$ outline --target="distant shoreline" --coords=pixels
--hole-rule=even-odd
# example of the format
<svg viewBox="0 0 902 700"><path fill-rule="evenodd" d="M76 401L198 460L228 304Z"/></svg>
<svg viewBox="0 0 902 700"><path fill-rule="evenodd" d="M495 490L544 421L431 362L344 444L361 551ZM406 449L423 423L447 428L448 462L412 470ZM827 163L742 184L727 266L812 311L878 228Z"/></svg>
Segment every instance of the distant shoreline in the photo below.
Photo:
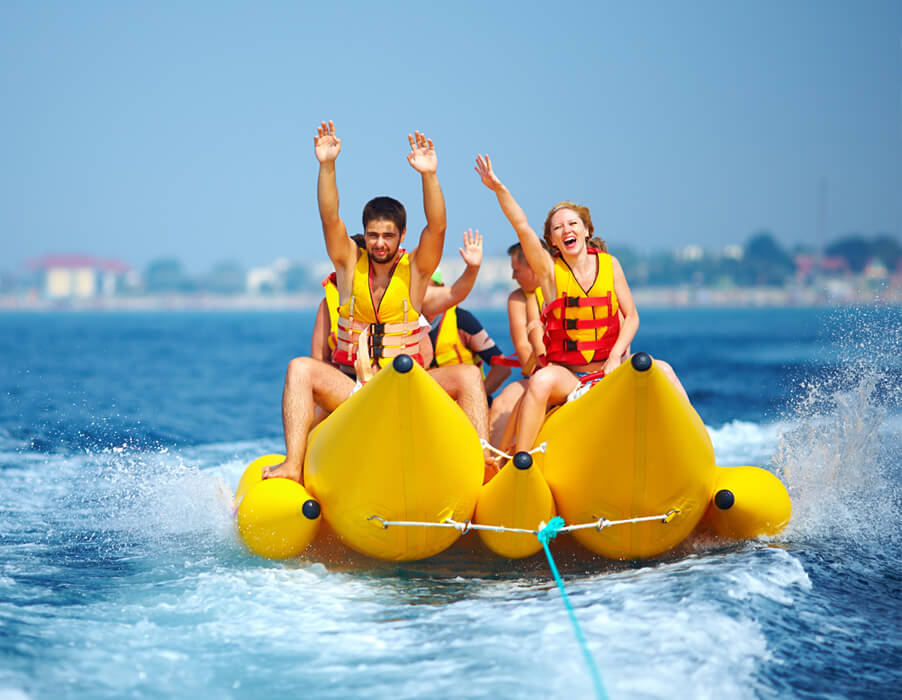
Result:
<svg viewBox="0 0 902 700"><path fill-rule="evenodd" d="M149 312L300 311L316 309L322 299L321 295L309 293L266 295L165 294L137 296L98 296L81 299L48 299L35 296L0 295L0 312ZM639 287L632 290L638 308L674 308L813 307L880 304L885 305L902 305L902 290L885 288L880 290L843 288L834 292L811 287L783 288L764 287L720 289L681 287ZM504 310L509 291L502 290L488 295L473 295L464 303L469 309Z"/></svg>

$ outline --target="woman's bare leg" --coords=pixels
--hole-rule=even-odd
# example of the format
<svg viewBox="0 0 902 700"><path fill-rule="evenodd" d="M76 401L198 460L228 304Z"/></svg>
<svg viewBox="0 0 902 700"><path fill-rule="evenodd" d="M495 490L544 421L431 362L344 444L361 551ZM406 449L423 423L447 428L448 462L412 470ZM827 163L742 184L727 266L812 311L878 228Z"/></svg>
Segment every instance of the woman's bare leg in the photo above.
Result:
<svg viewBox="0 0 902 700"><path fill-rule="evenodd" d="M579 381L571 371L559 365L550 365L539 370L530 377L526 392L521 402L516 444L516 451L528 451L532 449L542 426L547 408L564 402L569 393L579 386Z"/></svg>

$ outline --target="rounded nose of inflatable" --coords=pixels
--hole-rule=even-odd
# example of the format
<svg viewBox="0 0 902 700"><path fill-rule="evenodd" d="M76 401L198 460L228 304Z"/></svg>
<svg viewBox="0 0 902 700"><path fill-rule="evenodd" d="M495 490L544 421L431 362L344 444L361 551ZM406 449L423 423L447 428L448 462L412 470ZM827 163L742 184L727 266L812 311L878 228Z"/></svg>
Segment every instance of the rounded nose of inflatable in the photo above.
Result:
<svg viewBox="0 0 902 700"><path fill-rule="evenodd" d="M249 488L239 504L237 512L237 522L239 534L248 548L257 555L272 559L285 559L299 556L315 538L322 520L320 507L303 486L292 480L281 478L272 478L255 484Z"/></svg>
<svg viewBox="0 0 902 700"><path fill-rule="evenodd" d="M285 456L281 454L267 454L256 459L250 463L243 473L236 490L233 505L233 512L237 512L238 506L249 489L256 484L262 481L262 473L265 468L279 465L285 460Z"/></svg>
<svg viewBox="0 0 902 700"><path fill-rule="evenodd" d="M763 535L770 536L777 534L784 529L791 517L791 502L785 486L775 475L759 467L743 466L739 467L718 467L713 496L704 517L704 522L722 537L733 539L749 539Z"/></svg>
<svg viewBox="0 0 902 700"><path fill-rule="evenodd" d="M537 531L540 523L549 521L557 514L553 497L547 483L538 468L532 470L533 460L528 452L517 452L512 460L513 468L509 465L504 467L493 479L483 486L477 505L474 520L480 524ZM488 548L500 556L513 559L528 557L543 548L536 534L479 530L479 536Z"/></svg>

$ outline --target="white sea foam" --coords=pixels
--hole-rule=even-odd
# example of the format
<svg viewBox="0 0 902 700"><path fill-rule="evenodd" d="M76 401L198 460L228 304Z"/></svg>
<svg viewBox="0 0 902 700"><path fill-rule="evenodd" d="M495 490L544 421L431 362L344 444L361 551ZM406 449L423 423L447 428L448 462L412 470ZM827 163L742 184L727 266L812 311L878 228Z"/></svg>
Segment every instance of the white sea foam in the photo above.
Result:
<svg viewBox="0 0 902 700"><path fill-rule="evenodd" d="M785 424L781 423L758 424L753 422L737 420L727 423L718 429L708 429L714 447L717 463L721 466L730 466L753 465L766 467L770 460L778 443L780 434L785 430Z"/></svg>
<svg viewBox="0 0 902 700"><path fill-rule="evenodd" d="M812 585L808 575L799 561L785 552L776 549L774 556L781 560L780 566L770 567L764 570L757 568L737 568L727 573L725 577L731 584L728 590L729 596L743 602L757 595L785 605L791 605L794 598L792 589L797 588L807 591L811 591Z"/></svg>

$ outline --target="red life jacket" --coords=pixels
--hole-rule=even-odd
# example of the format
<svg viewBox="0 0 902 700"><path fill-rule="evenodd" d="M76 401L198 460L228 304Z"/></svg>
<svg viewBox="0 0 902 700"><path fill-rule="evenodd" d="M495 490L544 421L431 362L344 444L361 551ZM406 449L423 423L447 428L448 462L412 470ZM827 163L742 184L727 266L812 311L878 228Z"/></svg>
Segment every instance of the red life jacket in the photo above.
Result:
<svg viewBox="0 0 902 700"><path fill-rule="evenodd" d="M596 256L597 264L596 278L589 290L583 290L565 261L555 256L554 269L557 297L545 305L542 316L545 332L544 340L547 353L547 361L567 365L583 365L607 359L619 335L620 330L619 307L613 283L613 263L609 254L591 248L587 251Z"/></svg>

